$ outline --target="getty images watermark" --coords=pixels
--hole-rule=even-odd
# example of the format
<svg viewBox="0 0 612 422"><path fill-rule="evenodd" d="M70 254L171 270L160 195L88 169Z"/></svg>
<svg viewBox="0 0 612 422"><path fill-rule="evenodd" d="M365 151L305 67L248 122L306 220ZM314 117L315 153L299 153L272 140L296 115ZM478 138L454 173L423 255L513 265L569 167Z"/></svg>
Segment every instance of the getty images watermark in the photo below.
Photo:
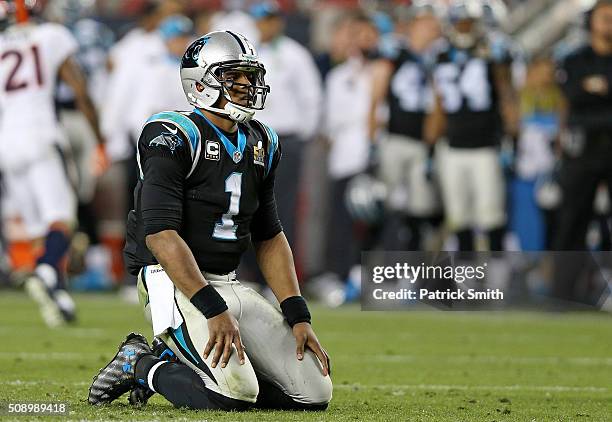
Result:
<svg viewBox="0 0 612 422"><path fill-rule="evenodd" d="M372 270L372 283L381 285L372 292L374 299L379 300L432 299L437 300L503 300L504 294L500 288L479 290L474 288L463 289L459 288L441 290L428 288L426 284L427 280L443 280L460 284L469 280L473 281L484 282L486 278L487 263L475 266L468 265L446 266L425 264L413 265L405 263L397 263L393 266L375 266ZM402 288L390 290L384 288L381 284L386 281L403 281L414 285L421 280L421 287L416 290L408 288Z"/></svg>
<svg viewBox="0 0 612 422"><path fill-rule="evenodd" d="M484 254L431 253L417 252L370 252L362 254L362 309L367 310L383 310L394 309L415 303L424 303L449 307L465 306L468 302L473 301L482 304L489 302L504 301L506 294L505 290L510 274L510 266L505 262Z"/></svg>

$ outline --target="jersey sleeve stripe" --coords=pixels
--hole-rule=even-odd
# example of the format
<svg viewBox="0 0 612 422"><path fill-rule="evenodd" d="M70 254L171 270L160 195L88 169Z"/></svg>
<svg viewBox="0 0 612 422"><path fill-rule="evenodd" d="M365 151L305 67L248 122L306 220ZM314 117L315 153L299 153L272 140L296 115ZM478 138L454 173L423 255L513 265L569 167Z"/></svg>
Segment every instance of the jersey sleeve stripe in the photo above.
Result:
<svg viewBox="0 0 612 422"><path fill-rule="evenodd" d="M195 123L187 117L179 113L173 112L161 112L152 116L147 120L146 124L155 121L172 123L180 129L189 141L192 157L195 162L195 157L199 150L200 138L200 133Z"/></svg>
<svg viewBox="0 0 612 422"><path fill-rule="evenodd" d="M195 152L193 155L192 166L189 172L185 178L189 178L195 170L198 164L201 152L201 142L198 142L196 148Z"/></svg>
<svg viewBox="0 0 612 422"><path fill-rule="evenodd" d="M144 180L144 174L142 168L139 150L138 141L136 144L136 154L137 164L139 172L139 178L140 180Z"/></svg>
<svg viewBox="0 0 612 422"><path fill-rule="evenodd" d="M270 171L274 156L276 152L278 144L278 136L275 131L263 123L262 125L265 129L270 141L270 146L268 154L268 162L266 168L266 175Z"/></svg>

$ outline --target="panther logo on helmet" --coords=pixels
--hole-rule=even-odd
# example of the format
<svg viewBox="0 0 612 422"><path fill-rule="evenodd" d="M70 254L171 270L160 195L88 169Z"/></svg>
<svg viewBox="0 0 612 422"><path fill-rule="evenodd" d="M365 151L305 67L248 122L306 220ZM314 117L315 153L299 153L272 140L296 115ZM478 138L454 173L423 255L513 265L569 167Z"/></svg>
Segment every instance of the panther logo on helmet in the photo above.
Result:
<svg viewBox="0 0 612 422"><path fill-rule="evenodd" d="M249 121L254 115L256 111L264 108L265 101L270 89L264 80L265 70L263 63L258 58L256 50L246 38L240 34L229 31L216 31L202 36L191 44L183 56L181 63L181 78L184 91L190 104L196 107L227 116L234 121L241 122ZM225 76L229 72L242 72L246 75L249 83L240 83ZM229 91L236 87L243 90L244 94L241 102L236 102L231 96ZM222 97L228 102L221 108L218 103Z"/></svg>
<svg viewBox="0 0 612 422"><path fill-rule="evenodd" d="M197 61L199 57L200 52L202 45L203 44L198 44L194 49L192 53L192 56L193 60Z"/></svg>

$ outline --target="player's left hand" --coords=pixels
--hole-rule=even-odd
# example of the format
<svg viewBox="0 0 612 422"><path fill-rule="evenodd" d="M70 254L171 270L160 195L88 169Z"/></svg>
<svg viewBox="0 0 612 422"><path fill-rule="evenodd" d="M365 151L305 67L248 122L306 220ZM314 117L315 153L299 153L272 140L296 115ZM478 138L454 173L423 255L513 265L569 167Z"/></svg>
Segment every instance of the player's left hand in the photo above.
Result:
<svg viewBox="0 0 612 422"><path fill-rule="evenodd" d="M106 152L106 150L103 144L99 144L96 148L93 155L92 160L92 171L95 177L101 176L110 166L110 160Z"/></svg>
<svg viewBox="0 0 612 422"><path fill-rule="evenodd" d="M297 349L296 350L297 359L302 361L304 357L304 351L306 347L313 351L321 363L323 376L331 374L330 362L328 354L319 342L317 337L314 332L309 322L302 322L294 325L293 328L293 334L296 340Z"/></svg>
<svg viewBox="0 0 612 422"><path fill-rule="evenodd" d="M582 84L584 90L588 93L593 95L597 95L604 96L608 94L609 90L608 82L605 76L599 75L594 75L584 78Z"/></svg>

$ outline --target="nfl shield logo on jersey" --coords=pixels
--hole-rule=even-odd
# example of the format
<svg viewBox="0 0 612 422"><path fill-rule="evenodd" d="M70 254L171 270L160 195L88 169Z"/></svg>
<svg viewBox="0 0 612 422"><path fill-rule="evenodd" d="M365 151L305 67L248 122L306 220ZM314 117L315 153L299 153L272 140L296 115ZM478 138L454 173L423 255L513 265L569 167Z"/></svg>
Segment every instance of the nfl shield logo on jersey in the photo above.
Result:
<svg viewBox="0 0 612 422"><path fill-rule="evenodd" d="M239 151L235 151L233 154L233 161L236 163L240 162L240 161L242 158L242 153Z"/></svg>
<svg viewBox="0 0 612 422"><path fill-rule="evenodd" d="M265 166L264 161L265 154L262 145L261 141L259 141L257 145L253 147L254 163L263 166Z"/></svg>
<svg viewBox="0 0 612 422"><path fill-rule="evenodd" d="M220 146L219 142L215 141L207 140L205 146L205 159L217 161L221 160L220 159Z"/></svg>

